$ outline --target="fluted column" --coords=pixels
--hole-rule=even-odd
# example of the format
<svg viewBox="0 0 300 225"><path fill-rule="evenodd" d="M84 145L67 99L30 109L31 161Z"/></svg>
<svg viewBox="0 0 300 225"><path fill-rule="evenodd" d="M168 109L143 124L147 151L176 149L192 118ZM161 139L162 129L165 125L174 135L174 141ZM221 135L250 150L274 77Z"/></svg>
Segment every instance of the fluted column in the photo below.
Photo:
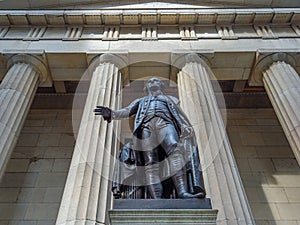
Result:
<svg viewBox="0 0 300 225"><path fill-rule="evenodd" d="M270 100L273 106L277 116L282 126L286 136L294 153L299 165L300 165L300 79L299 75L291 65L283 61L277 61L270 65L268 69L263 72L263 83Z"/></svg>
<svg viewBox="0 0 300 225"><path fill-rule="evenodd" d="M186 62L182 68L178 75L178 87L182 108L187 114L195 130L200 153L201 163L203 171L207 195L212 201L213 208L219 210L217 222L218 225L246 225L254 224L254 222L244 190L228 138L212 87L210 80L210 71L206 63L196 55L187 55L185 60Z"/></svg>
<svg viewBox="0 0 300 225"><path fill-rule="evenodd" d="M83 113L71 164L56 224L59 225L70 225L105 224L107 219L106 216L112 200L110 188L110 182L109 178L112 171L112 163L118 140L114 137L113 128L117 126L117 121L113 121L109 124L100 116L95 116L93 110L97 105L101 105L116 109L119 107L120 100L119 96L121 79L119 68L114 64L110 62L101 60L106 57L102 56L99 60L94 61L98 64L93 72L86 102Z"/></svg>
<svg viewBox="0 0 300 225"><path fill-rule="evenodd" d="M1 178L5 170L6 165L14 148L18 138L25 119L27 115L38 86L39 81L42 76L41 72L38 67L31 63L39 61L31 55L24 56L16 55L9 60L10 68L2 81L0 85L0 178Z"/></svg>

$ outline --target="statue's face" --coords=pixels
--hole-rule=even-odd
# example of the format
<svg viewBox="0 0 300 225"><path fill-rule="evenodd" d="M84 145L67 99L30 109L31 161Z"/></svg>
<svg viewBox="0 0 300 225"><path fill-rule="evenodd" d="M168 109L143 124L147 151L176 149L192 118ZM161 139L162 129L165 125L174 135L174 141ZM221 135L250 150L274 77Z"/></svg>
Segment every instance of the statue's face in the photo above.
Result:
<svg viewBox="0 0 300 225"><path fill-rule="evenodd" d="M152 78L148 80L146 84L146 86L149 92L150 91L154 91L161 90L161 86L162 84L160 79L156 78Z"/></svg>

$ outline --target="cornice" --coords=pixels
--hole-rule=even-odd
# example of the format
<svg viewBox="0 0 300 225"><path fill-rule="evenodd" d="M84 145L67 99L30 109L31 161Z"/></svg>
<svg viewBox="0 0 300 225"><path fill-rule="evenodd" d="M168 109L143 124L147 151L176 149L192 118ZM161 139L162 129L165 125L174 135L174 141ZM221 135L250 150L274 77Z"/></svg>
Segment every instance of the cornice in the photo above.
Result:
<svg viewBox="0 0 300 225"><path fill-rule="evenodd" d="M295 24L300 22L300 8L270 8L234 9L192 9L126 9L84 10L0 10L0 26L20 26L43 25L45 26L52 25L113 25L160 24L245 24L254 24L271 23L276 24L287 23L291 23Z"/></svg>

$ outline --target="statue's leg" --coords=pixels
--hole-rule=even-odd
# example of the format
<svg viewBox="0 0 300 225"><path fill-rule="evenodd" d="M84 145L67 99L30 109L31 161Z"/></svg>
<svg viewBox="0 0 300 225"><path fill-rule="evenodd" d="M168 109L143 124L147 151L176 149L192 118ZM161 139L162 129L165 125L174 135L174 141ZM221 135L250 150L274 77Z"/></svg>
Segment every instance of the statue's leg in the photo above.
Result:
<svg viewBox="0 0 300 225"><path fill-rule="evenodd" d="M176 130L174 126L170 124L162 129L161 130L161 135L165 134L164 138L162 141L162 146L164 149L166 153L169 164L171 175L175 188L179 198L199 198L204 197L202 193L192 194L188 192L186 174L187 176L185 169L185 164L188 163L184 161L184 156L183 158L182 150L178 148L177 143L178 145L179 138Z"/></svg>
<svg viewBox="0 0 300 225"><path fill-rule="evenodd" d="M198 198L205 197L203 193L192 194L187 191L187 187L186 174L184 168L184 163L182 154L177 151L176 151L169 155L168 158L170 166L171 176L175 187L179 198Z"/></svg>
<svg viewBox="0 0 300 225"><path fill-rule="evenodd" d="M146 179L148 186L148 188L151 198L157 199L155 198L162 198L162 186L159 175L159 171L158 156L156 151L145 151L147 152L143 152L145 163L145 173Z"/></svg>
<svg viewBox="0 0 300 225"><path fill-rule="evenodd" d="M151 125L152 125L150 120L149 124L144 125L143 129L142 130L142 153L144 161L145 173L147 187L150 194L151 198L155 199L158 198L162 198L163 189L162 186L160 179L159 172L159 162L157 148L157 144L155 131L153 130Z"/></svg>

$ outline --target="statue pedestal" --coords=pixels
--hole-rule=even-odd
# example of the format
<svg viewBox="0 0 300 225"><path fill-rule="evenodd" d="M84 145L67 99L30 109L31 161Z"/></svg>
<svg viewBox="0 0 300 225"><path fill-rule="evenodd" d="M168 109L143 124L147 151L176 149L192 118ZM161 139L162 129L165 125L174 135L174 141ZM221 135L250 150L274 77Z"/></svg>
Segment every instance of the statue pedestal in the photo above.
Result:
<svg viewBox="0 0 300 225"><path fill-rule="evenodd" d="M114 200L114 207L109 213L110 221L111 225L184 225L216 225L217 213L219 211L211 209L210 199L204 198L206 199L161 199L157 200L151 199L126 199Z"/></svg>

